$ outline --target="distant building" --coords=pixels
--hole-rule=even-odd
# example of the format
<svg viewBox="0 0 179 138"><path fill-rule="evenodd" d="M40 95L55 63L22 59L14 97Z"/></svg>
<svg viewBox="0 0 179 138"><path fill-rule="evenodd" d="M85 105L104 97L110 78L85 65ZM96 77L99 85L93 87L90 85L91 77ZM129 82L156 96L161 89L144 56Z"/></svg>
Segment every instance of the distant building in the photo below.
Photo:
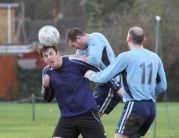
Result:
<svg viewBox="0 0 179 138"><path fill-rule="evenodd" d="M71 27L78 27L86 31L86 22L85 18L81 17L75 17L65 18L61 16L56 16L61 18L53 20L40 21L38 20L35 21L27 20L22 16L20 19L16 20L15 11L17 7L22 6L18 3L14 3L14 0L4 0L4 2L0 4L0 21L1 19L0 26L0 66L0 100L3 99L7 100L10 99L16 99L18 96L18 81L16 76L17 72L17 67L19 66L25 69L31 69L37 67L43 67L46 65L43 60L39 55L36 48L39 46L38 35L38 30L45 25L51 25L55 26L58 30L60 34L60 40L59 47L61 54L70 54L74 51L70 47L66 46L64 41L67 30Z"/></svg>
<svg viewBox="0 0 179 138"><path fill-rule="evenodd" d="M21 54L18 59L17 61L19 66L22 68L27 69L32 69L36 67L42 67L42 68L46 66L46 64L37 51L37 49L34 49L34 50L28 53Z"/></svg>
<svg viewBox="0 0 179 138"><path fill-rule="evenodd" d="M2 54L0 54L0 95L0 99L12 99L17 97L18 84L16 76L17 67L16 62L16 55ZM14 21L15 23L15 8L18 7L18 3L0 3L0 21L1 19L0 26L0 44L10 44L13 42L14 38L15 26ZM10 0L9 2L11 2Z"/></svg>

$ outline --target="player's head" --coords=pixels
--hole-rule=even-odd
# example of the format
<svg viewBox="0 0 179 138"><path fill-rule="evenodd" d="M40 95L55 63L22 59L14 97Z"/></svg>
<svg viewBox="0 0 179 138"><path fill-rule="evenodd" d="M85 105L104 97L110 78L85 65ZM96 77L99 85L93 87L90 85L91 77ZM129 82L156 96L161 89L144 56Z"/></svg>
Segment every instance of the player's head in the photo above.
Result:
<svg viewBox="0 0 179 138"><path fill-rule="evenodd" d="M83 50L87 48L87 39L88 35L83 31L79 28L75 27L71 28L67 31L66 36L66 42L69 46L74 48L77 49L81 49Z"/></svg>
<svg viewBox="0 0 179 138"><path fill-rule="evenodd" d="M41 56L41 58L42 56L46 64L50 65L51 67L55 69L56 68L60 67L61 63L61 58L58 50L56 46L47 46L49 47L45 46L40 46L38 49L38 51Z"/></svg>
<svg viewBox="0 0 179 138"><path fill-rule="evenodd" d="M143 45L144 41L145 43L145 38L143 29L137 26L130 28L128 32L127 39L128 44L130 45L130 43L133 43L135 45L140 45L138 46Z"/></svg>

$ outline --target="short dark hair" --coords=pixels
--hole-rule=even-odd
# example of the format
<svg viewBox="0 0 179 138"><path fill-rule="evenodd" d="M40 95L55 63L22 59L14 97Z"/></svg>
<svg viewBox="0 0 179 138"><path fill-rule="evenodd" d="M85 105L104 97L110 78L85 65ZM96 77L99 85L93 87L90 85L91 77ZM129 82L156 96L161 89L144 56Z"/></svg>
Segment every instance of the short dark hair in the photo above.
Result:
<svg viewBox="0 0 179 138"><path fill-rule="evenodd" d="M79 28L78 27L75 27L71 28L67 31L65 40L67 44L69 40L73 42L75 42L77 40L77 36L84 36L85 34L85 32Z"/></svg>
<svg viewBox="0 0 179 138"><path fill-rule="evenodd" d="M44 45L40 46L37 50L40 56L43 57L43 54L48 51L48 49L52 48L57 54L57 52L58 50L56 46L42 46Z"/></svg>
<svg viewBox="0 0 179 138"><path fill-rule="evenodd" d="M139 44L140 46L143 42L144 38L145 38L143 29L139 27L132 27L129 31L129 33L131 40L134 44Z"/></svg>

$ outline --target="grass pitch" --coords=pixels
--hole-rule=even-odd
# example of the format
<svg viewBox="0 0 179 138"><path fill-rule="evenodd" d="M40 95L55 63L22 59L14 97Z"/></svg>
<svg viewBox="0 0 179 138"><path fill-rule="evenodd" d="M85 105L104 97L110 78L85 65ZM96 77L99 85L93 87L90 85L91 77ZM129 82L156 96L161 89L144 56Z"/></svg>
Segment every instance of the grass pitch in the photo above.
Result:
<svg viewBox="0 0 179 138"><path fill-rule="evenodd" d="M50 138L56 125L57 121L59 117L59 111L56 103L36 103L34 107L31 103L0 103L0 138L25 138ZM157 103L157 113L156 122L152 125L150 129L144 138L154 138L155 135L156 137L157 138L178 138L179 136L178 125L179 127L179 112L178 114L179 108L179 103L167 103L163 102L165 103ZM102 118L106 133L108 138L113 138L116 126L121 112L124 104L120 103L109 115L104 115Z"/></svg>

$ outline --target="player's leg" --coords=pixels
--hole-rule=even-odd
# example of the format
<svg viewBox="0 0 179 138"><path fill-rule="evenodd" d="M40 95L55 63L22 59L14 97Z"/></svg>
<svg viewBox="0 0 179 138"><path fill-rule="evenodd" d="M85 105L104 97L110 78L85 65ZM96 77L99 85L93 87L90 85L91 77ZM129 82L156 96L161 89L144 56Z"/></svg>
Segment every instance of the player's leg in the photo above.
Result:
<svg viewBox="0 0 179 138"><path fill-rule="evenodd" d="M147 117L145 121L140 128L140 129L136 135L135 137L138 138L136 137L144 136L147 132L152 124L154 120L156 115L156 111L155 104L153 102L149 101L147 102L143 102L144 107L148 107L145 114L142 116L146 116Z"/></svg>
<svg viewBox="0 0 179 138"><path fill-rule="evenodd" d="M131 102L127 102L124 107L123 112L118 123L116 130L115 138L121 138L122 136L138 138L139 137L143 135L141 134L145 134L152 123L155 115L155 105L153 102L149 101L133 101Z"/></svg>
<svg viewBox="0 0 179 138"><path fill-rule="evenodd" d="M106 136L105 132L104 127L97 112L98 111L91 111L93 112L86 113L82 115L79 115L78 118L78 128L81 133L81 135L85 138L106 138Z"/></svg>
<svg viewBox="0 0 179 138"><path fill-rule="evenodd" d="M100 118L103 114L102 111L104 106L103 105L106 98L107 97L110 97L110 95L108 96L108 92L103 91L106 90L108 91L108 89L109 91L108 86L104 85L98 85L98 83L95 87L93 94L94 97L98 106L98 109L99 113L98 111Z"/></svg>
<svg viewBox="0 0 179 138"><path fill-rule="evenodd" d="M104 114L109 114L121 100L121 97L115 92L113 92L111 88L110 88L106 85L96 85L96 87L95 87L93 95L95 99L99 109L99 113L101 117Z"/></svg>
<svg viewBox="0 0 179 138"><path fill-rule="evenodd" d="M76 122L74 117L70 117L72 118L60 118L57 124L53 134L52 138L79 138L77 137L81 134L80 133L76 127L75 126L75 122Z"/></svg>
<svg viewBox="0 0 179 138"><path fill-rule="evenodd" d="M143 123L143 119L139 116L135 114L137 108L136 107L138 106L134 103L136 102L127 102L127 104L126 102L122 113L117 126L115 134L115 138L119 138L134 137L135 135L138 131Z"/></svg>
<svg viewBox="0 0 179 138"><path fill-rule="evenodd" d="M115 92L114 92L110 89L109 88L108 95L112 95L111 96L109 99L107 96L106 100L108 100L108 104L104 104L107 106L103 106L106 108L103 108L103 114L110 114L108 113L112 112L112 110L116 107L118 103L122 101L122 98Z"/></svg>
<svg viewBox="0 0 179 138"><path fill-rule="evenodd" d="M130 138L121 134L116 133L114 138Z"/></svg>

